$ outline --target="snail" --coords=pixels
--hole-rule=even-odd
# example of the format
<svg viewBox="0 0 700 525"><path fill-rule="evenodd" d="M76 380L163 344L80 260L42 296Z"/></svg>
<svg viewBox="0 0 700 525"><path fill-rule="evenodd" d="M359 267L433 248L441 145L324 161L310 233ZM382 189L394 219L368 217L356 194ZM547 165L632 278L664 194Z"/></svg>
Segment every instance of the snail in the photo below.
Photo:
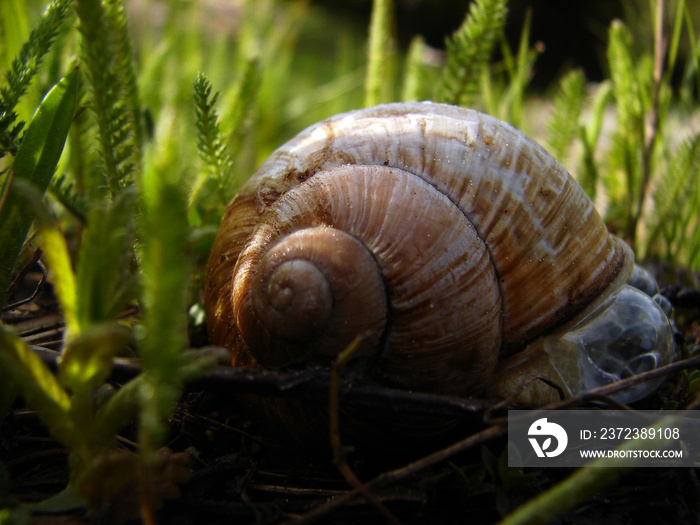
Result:
<svg viewBox="0 0 700 525"><path fill-rule="evenodd" d="M362 336L357 355L364 360L367 380L384 386L432 393L502 399L516 394L521 401L543 403L667 363L673 358L672 332L667 317L649 295L627 284L635 269L634 254L627 244L609 233L589 198L561 164L536 143L506 123L473 110L429 102L387 104L337 115L310 127L277 149L241 189L227 208L211 253L205 282L205 302L210 340L231 350L233 366L278 369L302 362L329 366L358 335ZM644 384L620 395L627 402L647 395L657 384Z"/></svg>

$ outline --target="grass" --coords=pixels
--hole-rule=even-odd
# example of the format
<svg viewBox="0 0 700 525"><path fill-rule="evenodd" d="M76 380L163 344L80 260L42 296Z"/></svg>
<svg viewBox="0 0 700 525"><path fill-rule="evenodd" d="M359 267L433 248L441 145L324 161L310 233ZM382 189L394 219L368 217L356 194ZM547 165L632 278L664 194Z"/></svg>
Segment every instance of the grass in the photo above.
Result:
<svg viewBox="0 0 700 525"><path fill-rule="evenodd" d="M57 374L52 374L10 327L0 325L0 410L6 410L16 395L24 397L51 433L69 448L71 472L68 494L92 509L131 482L142 488L135 513L151 524L161 499L172 492L151 490L178 478L180 456L167 456L170 478L163 480L163 447L168 432L167 420L185 385L216 362L210 353L189 350L188 330L199 322L187 314L201 309L201 275L223 208L239 186L271 151L305 126L341 111L387 101L427 99L474 106L528 131L529 106L550 108L546 127L539 139L565 162L594 199L607 202L605 220L634 246L639 257L700 269L700 234L697 211L700 194L700 133L689 126L688 136L678 137L679 114L698 119L700 47L691 8L682 0L672 10L661 1L649 3L650 34L645 39L638 26L616 20L608 31L607 63L611 77L591 86L580 71L568 72L545 101L535 105L527 87L541 49L531 44L527 19L517 49L508 47L503 32L507 9L506 0L481 0L472 4L464 24L449 38L439 64L424 59L437 53L416 37L405 55L397 48L391 1L377 0L367 30L334 19L303 0L258 0L218 6L204 2L130 2L126 10L122 0L31 0L0 3L0 25L6 46L0 49L0 69L5 70L0 95L0 282L4 305L16 277L42 253L66 324ZM143 373L98 403L114 356L132 352L142 359ZM119 450L115 435L133 419L139 420L138 453L110 464ZM133 327L118 319L128 305L137 305L143 315ZM8 509L0 517L30 512L0 494ZM105 492L93 489L96 478L105 478ZM492 60L497 47L502 58Z"/></svg>

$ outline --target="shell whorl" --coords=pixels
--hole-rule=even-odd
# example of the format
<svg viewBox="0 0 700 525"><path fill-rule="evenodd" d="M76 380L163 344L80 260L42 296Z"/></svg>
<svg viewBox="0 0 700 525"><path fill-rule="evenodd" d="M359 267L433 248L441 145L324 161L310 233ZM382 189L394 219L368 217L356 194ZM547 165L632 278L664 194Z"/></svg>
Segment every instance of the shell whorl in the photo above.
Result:
<svg viewBox="0 0 700 525"><path fill-rule="evenodd" d="M342 230L328 226L313 226L289 233L284 230L272 233L268 227L259 228L241 258L234 280L233 291L233 302L237 325L245 341L257 341L256 359L268 369L301 359L329 366L343 348L352 342L358 332L365 336L364 349L376 348L384 332L387 308L383 279L373 256L361 242ZM267 242L271 235L275 239L268 250Z"/></svg>
<svg viewBox="0 0 700 525"><path fill-rule="evenodd" d="M358 335L363 335L363 352L380 364L377 380L397 386L455 391L465 388L463 370L472 370L471 389L487 380L495 369L500 343L500 299L488 255L472 224L448 198L418 176L393 168L347 165L324 171L286 193L265 213L238 260L235 272L233 302L236 321L244 341L256 343L255 358L265 367L279 366L303 357L326 365ZM301 341L280 340L272 335L281 324L262 320L261 310L269 313L270 307L255 310L255 292L270 286L252 286L254 280L267 281L264 260L279 255L286 260L310 262L326 278L319 289L332 288L333 313L327 321L324 314L317 319L325 326ZM450 352L468 342L470 352ZM314 242L292 242L305 237L314 238ZM295 325L306 324L300 318Z"/></svg>
<svg viewBox="0 0 700 525"><path fill-rule="evenodd" d="M404 103L384 105L342 114L311 126L277 150L246 183L228 208L210 258L205 296L212 342L234 348L247 347L235 325L231 278L242 263L250 239L277 240L304 227L324 226L344 230L369 250L380 269L390 302L377 356L383 367L380 375L392 384L429 389L438 382L438 391L469 392L481 379L458 386L437 378L436 364L421 355L429 338L440 348L467 346L486 359L483 370L491 369L498 353L506 354L523 347L530 340L573 317L632 265L627 252L608 232L589 199L560 164L535 143L509 125L475 111L435 103ZM479 257L460 253L452 264L436 256L437 269L423 270L410 253L392 253L397 246L412 246L422 229L435 215L431 200L407 199L407 207L385 217L383 234L393 230L392 221L411 227L386 242L387 257L377 255L374 236L352 230L356 223L365 224L370 232L379 228L368 220L370 207L406 197L413 190L401 191L409 181L427 184L442 203L455 207L450 216L459 219L459 234L447 243L459 244L463 234L484 252ZM391 283L400 282L385 273L397 266L408 284L422 283L415 274L426 273L428 282L440 276L462 290L474 284L470 280L489 281L493 289L486 294L478 287L455 305L443 301L433 288L415 292L414 302L426 306L420 314L404 316L413 333L394 335L400 319ZM493 328L473 344L457 343L446 335L472 322L481 324L486 315ZM303 200L301 192L314 188L322 193L313 206L301 205L303 220L295 218L282 225L291 215L282 210ZM424 319L420 316L439 307L450 320L441 331L422 338L420 330L435 325L436 317ZM363 173L364 186L344 181L344 188L324 186L340 172L346 176ZM333 216L334 203L346 189L362 199L344 204L349 213ZM459 375L463 367L477 365L473 356L438 372ZM408 177L386 194L379 190L398 172ZM235 365L256 366L256 361L245 351L233 360ZM433 256L436 245L427 242L421 249ZM431 235L453 230L444 222ZM470 270L466 261L476 260L476 268Z"/></svg>

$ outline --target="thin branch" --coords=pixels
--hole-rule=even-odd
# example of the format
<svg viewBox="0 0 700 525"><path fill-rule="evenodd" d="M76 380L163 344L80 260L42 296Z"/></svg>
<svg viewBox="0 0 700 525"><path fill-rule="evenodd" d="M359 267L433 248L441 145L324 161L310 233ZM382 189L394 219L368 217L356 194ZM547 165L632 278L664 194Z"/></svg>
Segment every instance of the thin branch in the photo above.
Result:
<svg viewBox="0 0 700 525"><path fill-rule="evenodd" d="M664 0L657 0L656 7L656 21L654 47L653 91L650 110L647 116L647 134L643 157L642 178L633 217L629 224L628 236L631 241L631 245L635 247L638 224L643 212L643 206L652 173L653 154L657 140L660 124L659 100L663 77L665 48L667 44L663 29Z"/></svg>
<svg viewBox="0 0 700 525"><path fill-rule="evenodd" d="M228 366L219 366L205 373L200 380L188 385L188 391L204 391L226 395L247 394L281 397L325 404L330 382L330 372L328 368L314 367L291 371L281 372L241 369ZM383 387L354 383L344 379L337 388L344 405L370 409L390 406L408 417L419 415L430 415L434 417L456 418L466 421L482 421L486 410L511 409L517 407L512 403L499 403L482 399L409 392ZM609 396L631 386L691 368L700 366L700 356L695 356L612 383L589 390L575 397L549 405L545 408L560 410L577 406L592 401L605 401L612 403ZM137 376L142 371L137 359L114 358L110 381L125 382ZM57 352L34 346L32 348L49 367L54 370L59 356Z"/></svg>
<svg viewBox="0 0 700 525"><path fill-rule="evenodd" d="M364 496L366 500L372 504L389 523L398 524L398 520L394 516L368 488L358 478L347 462L347 450L343 445L340 438L339 417L339 394L342 372L346 365L353 357L360 347L363 337L358 335L338 356L332 366L329 389L329 431L333 454L333 460L340 473L353 488Z"/></svg>
<svg viewBox="0 0 700 525"><path fill-rule="evenodd" d="M400 468L383 473L365 484L366 489L375 491L385 486L399 482L430 467L440 463L459 453L503 435L507 432L507 428L499 425L493 425L456 443ZM361 494L356 490L331 500L324 504L317 507L310 512L290 522L296 525L310 523L328 514L334 510L341 508L354 500Z"/></svg>

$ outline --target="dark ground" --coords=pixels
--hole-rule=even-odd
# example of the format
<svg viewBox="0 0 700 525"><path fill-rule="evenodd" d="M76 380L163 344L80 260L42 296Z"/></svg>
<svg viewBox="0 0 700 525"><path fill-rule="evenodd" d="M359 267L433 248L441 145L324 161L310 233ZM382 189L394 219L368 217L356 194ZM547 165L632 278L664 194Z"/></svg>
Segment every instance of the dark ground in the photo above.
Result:
<svg viewBox="0 0 700 525"><path fill-rule="evenodd" d="M327 450L320 448L300 448L257 424L240 410L227 392L255 391L273 393L292 376L277 378L249 377L247 381L214 376L189 389L172 418L169 451L189 457L190 480L180 485L180 496L167 501L158 514L159 522L175 525L197 523L277 523L293 521L321 509L332 499L340 500L350 492L348 484L338 472ZM365 392L360 388L344 398L351 408L371 404L429 413L444 413L461 420L441 442L427 442L419 454L393 454L384 449L350 453L349 464L361 480L368 481L389 470L399 469L394 481L375 491L377 497L401 523L493 523L523 502L570 475L571 469L518 470L502 467L506 442L504 432L410 474L400 467L417 458L487 428L502 412L488 410L491 404L475 402L457 408L435 399L392 398L381 392ZM700 521L700 484L697 468L638 469L557 521L565 524L658 522L663 523L692 523ZM0 497L7 492L18 502L40 501L63 490L68 478L67 454L62 445L48 436L33 412L19 399L0 427ZM42 285L34 300L4 312L3 321L14 326L31 344L54 350L60 346L62 324L49 285ZM700 295L680 272L667 271L662 290L674 305L683 355L696 354L699 342ZM134 493L126 491L88 517L82 511L35 517L32 523L123 523L125 510L134 504ZM355 498L318 517L318 523L383 523L387 520L363 498ZM691 370L672 375L656 394L635 408L656 408L677 402L680 409L693 402L688 384ZM293 380L303 385L291 394L318 400L327 389L327 374L305 373ZM15 295L30 295L41 273L28 273ZM127 428L120 438L120 447L128 454L134 450L134 428ZM112 379L115 387L134 373L133 367L117 365Z"/></svg>

